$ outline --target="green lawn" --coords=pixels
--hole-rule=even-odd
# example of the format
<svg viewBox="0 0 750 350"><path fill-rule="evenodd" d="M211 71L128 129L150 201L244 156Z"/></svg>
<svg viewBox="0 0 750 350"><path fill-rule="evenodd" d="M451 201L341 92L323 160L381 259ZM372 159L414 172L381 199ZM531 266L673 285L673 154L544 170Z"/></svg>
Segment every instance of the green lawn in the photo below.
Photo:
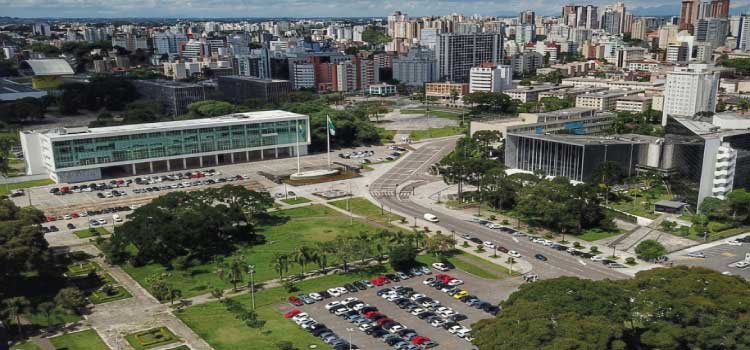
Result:
<svg viewBox="0 0 750 350"><path fill-rule="evenodd" d="M254 276L256 283L274 279L278 277L271 264L270 260L276 252L288 253L303 245L314 245L318 242L334 240L337 235L347 233L356 234L360 232L375 233L379 228L369 223L355 219L351 226L349 217L335 210L322 205L312 205L273 212L271 215L278 217L289 216L289 221L277 224L261 224L257 230L266 237L266 243L261 245L239 247L232 256L244 256L247 263L256 265L256 272ZM230 283L221 279L215 272L218 268L213 261L189 267L186 271L168 271L160 264L150 264L140 267L134 267L130 265L123 266L124 270L148 290L151 286L145 281L151 276L163 274L168 282L181 291L185 298L208 293L214 288L220 288L225 289L231 287ZM292 264L286 275L300 273L301 269L300 265ZM314 265L308 265L307 270L318 268Z"/></svg>
<svg viewBox="0 0 750 350"><path fill-rule="evenodd" d="M57 350L110 350L94 330L86 330L81 332L71 333L51 338L50 340Z"/></svg>
<svg viewBox="0 0 750 350"><path fill-rule="evenodd" d="M115 286L113 293L109 295L100 289L93 292L89 295L89 300L94 304L100 304L119 300L126 299L132 297L132 296L126 289L121 286Z"/></svg>
<svg viewBox="0 0 750 350"><path fill-rule="evenodd" d="M454 120L461 120L461 113L442 110L432 110L428 111L430 116L449 119ZM403 109L399 112L402 114L425 114L426 109Z"/></svg>
<svg viewBox="0 0 750 350"><path fill-rule="evenodd" d="M509 270L502 266L496 264L489 260L466 253L459 252L455 255L448 257L448 261L459 269L481 278L497 280L502 279L509 274ZM435 255L421 255L416 258L419 262L429 266L433 263L438 262L438 259L433 256ZM458 255L463 258L459 260Z"/></svg>
<svg viewBox="0 0 750 350"><path fill-rule="evenodd" d="M125 338L131 346L137 350L144 350L159 347L179 341L179 338L166 327L160 327L142 331L127 335Z"/></svg>
<svg viewBox="0 0 750 350"><path fill-rule="evenodd" d="M610 237L617 235L621 233L619 230L611 231L605 231L598 228L593 228L595 229L591 229L584 231L581 235L575 236L578 238L587 241L591 242L602 239Z"/></svg>
<svg viewBox="0 0 750 350"><path fill-rule="evenodd" d="M0 185L0 195L8 195L11 190L22 188L28 188L49 185L54 183L54 181L47 179L43 179L39 180L34 180L22 182L7 184Z"/></svg>
<svg viewBox="0 0 750 350"><path fill-rule="evenodd" d="M256 292L256 310L259 318L266 321L265 326L261 329L250 328L225 309L224 304L216 301L189 307L177 312L177 316L217 350L224 350L247 349L250 343L252 349L276 349L278 341L291 341L298 349L307 349L311 345L316 345L320 350L329 348L318 338L313 336L299 327L292 321L284 318L282 312L277 306L285 302L289 295L282 286ZM300 291L294 294L316 292L357 280L368 279L380 273L385 272L385 268L374 267L365 271L327 276L303 281L296 284ZM251 309L251 295L243 294L232 299L241 303L246 309Z"/></svg>
<svg viewBox="0 0 750 350"><path fill-rule="evenodd" d="M401 220L403 217L393 214L386 210L383 210L381 215L381 208L371 202L365 198L359 197L354 197L350 199L342 199L328 202L330 204L347 211L351 210L356 215L364 217L368 220L380 222L389 222Z"/></svg>
<svg viewBox="0 0 750 350"><path fill-rule="evenodd" d="M460 134L465 133L466 129L461 127L453 126L447 126L439 128L430 128L426 130L415 130L410 133L410 139L415 141L423 139L432 138L437 138L451 136Z"/></svg>
<svg viewBox="0 0 750 350"><path fill-rule="evenodd" d="M380 139L380 142L383 144L392 143L396 134L396 130L389 130L382 128L378 127L376 128Z"/></svg>
<svg viewBox="0 0 750 350"><path fill-rule="evenodd" d="M80 276L87 275L89 272L101 270L101 267L96 263L92 261L79 261L81 262L76 262L69 265L65 274L69 277L76 276Z"/></svg>
<svg viewBox="0 0 750 350"><path fill-rule="evenodd" d="M659 216L654 213L654 203L661 200L670 200L673 198L667 191L663 185L657 185L636 195L626 194L618 194L622 198L617 201L609 201L607 205L612 208L629 213L633 215L639 216L651 219L655 219Z"/></svg>
<svg viewBox="0 0 750 350"><path fill-rule="evenodd" d="M102 227L97 227L95 228L91 227L93 228L79 230L72 232L79 238L88 238L96 236L96 232L98 232L100 236L101 235L109 235L110 233L109 231Z"/></svg>
<svg viewBox="0 0 750 350"><path fill-rule="evenodd" d="M304 197L291 197L293 198L284 199L280 200L283 202L290 205L302 204L311 202L312 201Z"/></svg>

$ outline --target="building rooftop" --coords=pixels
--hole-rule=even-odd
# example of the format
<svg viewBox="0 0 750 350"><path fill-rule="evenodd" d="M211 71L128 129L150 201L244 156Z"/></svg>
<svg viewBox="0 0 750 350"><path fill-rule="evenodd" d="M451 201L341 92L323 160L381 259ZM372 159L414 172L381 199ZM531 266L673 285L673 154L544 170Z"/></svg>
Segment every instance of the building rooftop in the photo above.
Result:
<svg viewBox="0 0 750 350"><path fill-rule="evenodd" d="M510 89L503 91L506 93L521 93L536 92L540 92L558 89L570 88L573 86L565 85L557 85L546 84L542 85L520 86L514 89Z"/></svg>
<svg viewBox="0 0 750 350"><path fill-rule="evenodd" d="M233 75L229 75L231 76L223 76L218 78L221 79L231 79L238 80L253 81L263 83L268 83L285 82L289 82L289 80L273 79L263 79L245 76Z"/></svg>
<svg viewBox="0 0 750 350"><path fill-rule="evenodd" d="M558 134L528 134L514 133L513 135L536 139L581 146L596 145L610 145L633 144L639 144L656 143L657 141L662 139L657 137L633 134L624 134L609 136L570 135Z"/></svg>
<svg viewBox="0 0 750 350"><path fill-rule="evenodd" d="M574 115L593 112L596 109L587 107L572 107L549 112L539 113L540 116L559 116Z"/></svg>
<svg viewBox="0 0 750 350"><path fill-rule="evenodd" d="M239 113L210 118L195 119L163 122L138 124L94 128L82 127L71 127L54 129L39 131L51 138L59 139L72 138L80 138L81 135L99 136L129 134L147 132L157 132L167 130L192 129L204 127L210 127L226 125L227 126L246 123L249 121L255 121L259 122L280 120L305 119L309 117L305 115L279 110Z"/></svg>
<svg viewBox="0 0 750 350"><path fill-rule="evenodd" d="M687 205L686 203L668 200L660 200L655 203L656 206L666 207L674 209L680 209Z"/></svg>
<svg viewBox="0 0 750 350"><path fill-rule="evenodd" d="M649 101L653 99L653 97L636 95L630 95L628 96L624 96L620 98L618 98L618 101L627 101L642 102Z"/></svg>
<svg viewBox="0 0 750 350"><path fill-rule="evenodd" d="M156 85L167 88L182 88L197 87L201 87L201 85L193 83L176 81L168 80L163 80L135 80L134 82L137 84L143 84Z"/></svg>
<svg viewBox="0 0 750 350"><path fill-rule="evenodd" d="M4 79L0 79L0 94L17 93L35 92L40 90L33 89L33 88L27 85L20 84L10 80Z"/></svg>
<svg viewBox="0 0 750 350"><path fill-rule="evenodd" d="M600 91L590 92L578 95L577 97L580 98L584 98L588 97L593 98L600 98L615 97L622 96L630 92L626 91L618 90L608 90L606 91Z"/></svg>
<svg viewBox="0 0 750 350"><path fill-rule="evenodd" d="M63 59L36 59L34 60L30 60L24 61L29 65L36 76L48 76L71 75L76 74L68 62Z"/></svg>

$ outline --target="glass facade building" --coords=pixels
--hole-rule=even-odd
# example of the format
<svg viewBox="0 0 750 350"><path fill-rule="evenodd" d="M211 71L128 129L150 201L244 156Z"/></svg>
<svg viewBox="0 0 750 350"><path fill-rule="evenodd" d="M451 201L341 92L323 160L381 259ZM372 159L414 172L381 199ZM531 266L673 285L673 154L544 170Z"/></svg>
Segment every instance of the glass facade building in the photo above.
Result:
<svg viewBox="0 0 750 350"><path fill-rule="evenodd" d="M136 173L135 164L161 162L166 162L167 171L172 167L188 167L183 160L180 165L170 164L170 160L198 159L201 167L205 158L210 165L224 162L248 161L254 158L263 159L263 153L270 153L276 157L296 154L298 147L300 154L306 154L309 142L309 116L282 111L265 111L229 115L221 117L179 121L96 128L67 128L37 132L21 132L22 145L27 161L27 168L35 173L48 172L54 180L64 183L58 175L68 172L88 170L84 178L101 177L101 173L93 173L89 170L132 165L128 172ZM251 157L251 153L258 153L258 157ZM148 164L152 172L155 164ZM67 176L68 180L80 176Z"/></svg>

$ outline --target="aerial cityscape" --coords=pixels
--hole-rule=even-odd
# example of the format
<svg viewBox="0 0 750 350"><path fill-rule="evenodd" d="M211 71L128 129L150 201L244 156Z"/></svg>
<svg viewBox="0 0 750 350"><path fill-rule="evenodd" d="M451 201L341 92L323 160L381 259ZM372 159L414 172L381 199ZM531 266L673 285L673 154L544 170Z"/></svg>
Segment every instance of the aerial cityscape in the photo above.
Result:
<svg viewBox="0 0 750 350"><path fill-rule="evenodd" d="M736 0L533 2L430 1L382 2L108 0L0 0L0 350L353 350L750 350L750 4Z"/></svg>

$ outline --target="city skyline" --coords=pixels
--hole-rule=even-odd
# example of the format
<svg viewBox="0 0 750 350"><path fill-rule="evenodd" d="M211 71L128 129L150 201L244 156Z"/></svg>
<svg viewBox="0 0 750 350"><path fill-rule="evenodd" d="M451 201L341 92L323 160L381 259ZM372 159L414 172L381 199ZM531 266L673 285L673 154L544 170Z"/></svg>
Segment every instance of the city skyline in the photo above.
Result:
<svg viewBox="0 0 750 350"><path fill-rule="evenodd" d="M3 15L12 17L33 18L51 17L70 18L80 18L84 17L99 18L162 17L167 18L184 17L227 18L260 17L376 17L386 16L395 11L402 11L414 16L442 15L459 12L469 15L477 14L488 16L511 16L525 10L532 10L542 15L559 15L559 8L571 2L563 0L558 0L553 3L538 0L523 2L503 2L489 3L477 0L434 1L422 0L403 2L388 1L381 3L362 1L347 2L314 0L310 1L287 0L270 3L259 0L214 0L197 2L169 0L137 0L125 2L113 1L84 2L71 0L26 0L22 1L0 0L0 7L4 8ZM651 1L637 0L624 3L637 15L680 15L680 1ZM750 1L732 1L731 13L743 12L748 9ZM598 0L580 3L601 6L611 5L615 1Z"/></svg>

